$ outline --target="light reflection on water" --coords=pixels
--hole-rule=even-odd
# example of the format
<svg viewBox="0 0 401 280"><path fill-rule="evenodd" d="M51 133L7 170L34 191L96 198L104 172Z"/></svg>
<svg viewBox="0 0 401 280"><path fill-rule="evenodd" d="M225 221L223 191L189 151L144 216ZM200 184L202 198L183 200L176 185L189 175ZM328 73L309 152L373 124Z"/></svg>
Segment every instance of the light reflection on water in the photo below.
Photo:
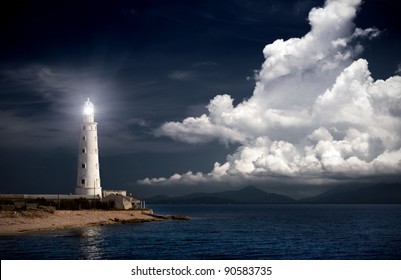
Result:
<svg viewBox="0 0 401 280"><path fill-rule="evenodd" d="M79 237L78 248L82 255L82 259L92 259L90 260L98 259L103 259L104 238L104 234L102 233L103 229L102 227L91 227L89 228L85 228L74 230L74 234Z"/></svg>

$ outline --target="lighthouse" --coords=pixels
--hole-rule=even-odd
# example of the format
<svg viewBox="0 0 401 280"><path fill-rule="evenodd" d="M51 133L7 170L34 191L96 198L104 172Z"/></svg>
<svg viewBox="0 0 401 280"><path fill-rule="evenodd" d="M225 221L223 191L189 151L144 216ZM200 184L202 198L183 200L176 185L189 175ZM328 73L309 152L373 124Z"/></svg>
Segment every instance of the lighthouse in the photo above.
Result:
<svg viewBox="0 0 401 280"><path fill-rule="evenodd" d="M98 147L97 124L94 120L94 106L88 98L83 107L83 115L80 130L77 173L77 182L75 190L76 195L94 196L102 197L102 191L100 181L99 156Z"/></svg>

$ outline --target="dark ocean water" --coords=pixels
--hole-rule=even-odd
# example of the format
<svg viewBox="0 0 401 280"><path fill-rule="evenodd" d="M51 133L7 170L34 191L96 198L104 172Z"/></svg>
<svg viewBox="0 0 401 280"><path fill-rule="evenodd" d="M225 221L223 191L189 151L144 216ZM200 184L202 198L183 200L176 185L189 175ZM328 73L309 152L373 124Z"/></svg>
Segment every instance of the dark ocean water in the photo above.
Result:
<svg viewBox="0 0 401 280"><path fill-rule="evenodd" d="M0 259L401 259L401 205L151 205L155 213L164 214L188 215L193 218L189 221L167 221L147 223L115 225L40 233L11 237L0 237Z"/></svg>

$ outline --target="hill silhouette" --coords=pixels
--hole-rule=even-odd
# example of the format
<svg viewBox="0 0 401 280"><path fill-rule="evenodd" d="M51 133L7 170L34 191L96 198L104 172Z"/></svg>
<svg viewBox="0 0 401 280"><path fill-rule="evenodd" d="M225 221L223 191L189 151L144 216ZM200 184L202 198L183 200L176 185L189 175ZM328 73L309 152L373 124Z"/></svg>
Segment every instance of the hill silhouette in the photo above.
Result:
<svg viewBox="0 0 401 280"><path fill-rule="evenodd" d="M249 186L242 189L235 191L228 191L217 193L196 193L178 197L157 196L146 199L147 203L162 204L233 204L272 204L295 203L295 200L286 196L277 194L267 193L253 186Z"/></svg>
<svg viewBox="0 0 401 280"><path fill-rule="evenodd" d="M145 199L147 203L160 204L293 204L297 203L300 204L401 204L401 184L378 184L364 187L358 186L343 186L335 188L317 196L298 200L293 199L287 196L273 193L268 193L253 186L246 187L239 190L227 191L216 193L195 193L183 196L175 197L170 197L162 195L152 197Z"/></svg>

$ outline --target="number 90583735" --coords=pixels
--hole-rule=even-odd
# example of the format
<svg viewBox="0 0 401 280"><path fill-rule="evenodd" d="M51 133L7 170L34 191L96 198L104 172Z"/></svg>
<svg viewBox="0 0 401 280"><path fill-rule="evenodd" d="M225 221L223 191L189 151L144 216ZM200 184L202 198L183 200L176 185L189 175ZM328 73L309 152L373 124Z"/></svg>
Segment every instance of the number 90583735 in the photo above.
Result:
<svg viewBox="0 0 401 280"><path fill-rule="evenodd" d="M224 269L225 275L250 275L248 276L257 275L265 275L267 276L272 275L273 271L272 272L272 267L258 267L254 266L256 267L225 267Z"/></svg>

